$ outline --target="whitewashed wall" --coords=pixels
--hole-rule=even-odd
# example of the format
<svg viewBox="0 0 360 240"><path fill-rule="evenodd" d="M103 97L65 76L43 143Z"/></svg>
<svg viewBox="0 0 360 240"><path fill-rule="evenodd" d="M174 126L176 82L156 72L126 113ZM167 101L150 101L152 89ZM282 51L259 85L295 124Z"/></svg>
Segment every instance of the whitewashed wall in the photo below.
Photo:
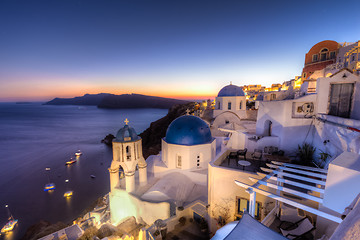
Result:
<svg viewBox="0 0 360 240"><path fill-rule="evenodd" d="M234 96L232 97L216 97L215 109L213 112L213 116L214 118L225 111L231 111L238 115L241 118L246 118L246 97L244 96ZM228 103L231 102L231 109L228 109ZM220 104L220 109L219 106L219 102ZM240 105L241 103L241 107L240 109Z"/></svg>
<svg viewBox="0 0 360 240"><path fill-rule="evenodd" d="M154 203L143 201L135 197L124 190L120 189L116 189L109 193L110 200L111 222L115 225L119 224L123 220L128 217L134 216L138 221L141 219L150 225L157 219L166 219L170 217L170 204L166 202L158 203Z"/></svg>
<svg viewBox="0 0 360 240"><path fill-rule="evenodd" d="M292 106L293 102L315 102L316 98L315 94L311 95L307 95L300 98L289 100L277 101L263 102L259 102L259 107L257 119L256 130L256 135L268 135L267 125L267 121L272 121L272 136L276 136L280 138L280 149L284 150L286 153L290 153L296 151L298 144L302 144L306 137L310 125L313 120L306 118L292 118L293 110ZM315 108L316 110L316 103Z"/></svg>

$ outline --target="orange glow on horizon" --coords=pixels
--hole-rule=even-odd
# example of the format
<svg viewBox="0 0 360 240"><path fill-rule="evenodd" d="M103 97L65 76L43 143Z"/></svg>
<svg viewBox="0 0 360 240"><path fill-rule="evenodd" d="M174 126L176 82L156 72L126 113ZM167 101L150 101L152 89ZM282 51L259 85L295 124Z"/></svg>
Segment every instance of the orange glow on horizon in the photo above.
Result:
<svg viewBox="0 0 360 240"><path fill-rule="evenodd" d="M25 81L18 85L18 83L10 82L0 90L0 101L48 101L54 98L71 98L88 94L108 93L117 95L134 93L138 94L161 97L188 100L199 100L214 99L217 95L219 88L205 84L198 83L190 84L185 84L180 81L176 83L170 82L155 86L153 83L149 82L142 84L134 82L109 83L105 82L101 83L92 83L84 81L76 81L76 79L66 80L58 79L55 83L37 79L38 80Z"/></svg>

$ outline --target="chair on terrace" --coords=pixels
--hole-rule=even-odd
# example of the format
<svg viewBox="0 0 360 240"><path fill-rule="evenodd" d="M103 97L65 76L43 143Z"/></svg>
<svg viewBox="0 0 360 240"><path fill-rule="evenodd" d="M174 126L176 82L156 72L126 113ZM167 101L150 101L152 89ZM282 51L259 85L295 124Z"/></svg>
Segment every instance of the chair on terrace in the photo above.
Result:
<svg viewBox="0 0 360 240"><path fill-rule="evenodd" d="M309 219L305 217L305 218L302 219L295 223L298 227L294 229L291 230L287 230L280 228L282 235L290 239L300 239L306 235L311 233L315 228L312 224Z"/></svg>
<svg viewBox="0 0 360 240"><path fill-rule="evenodd" d="M259 149L255 149L253 153L251 154L252 158L257 160L261 160L263 152L263 151Z"/></svg>
<svg viewBox="0 0 360 240"><path fill-rule="evenodd" d="M292 225L306 217L305 213L301 210L292 206L283 203L280 209L279 219L281 222L279 228L281 228L282 227L284 223L289 223Z"/></svg>
<svg viewBox="0 0 360 240"><path fill-rule="evenodd" d="M230 152L230 153L227 158L228 162L228 166L229 164L231 159L234 159L236 163L237 167L238 166L238 162L237 158L238 158L237 152Z"/></svg>
<svg viewBox="0 0 360 240"><path fill-rule="evenodd" d="M238 150L237 153L238 158L239 156L243 156L245 161L246 159L247 148L242 149L244 150Z"/></svg>

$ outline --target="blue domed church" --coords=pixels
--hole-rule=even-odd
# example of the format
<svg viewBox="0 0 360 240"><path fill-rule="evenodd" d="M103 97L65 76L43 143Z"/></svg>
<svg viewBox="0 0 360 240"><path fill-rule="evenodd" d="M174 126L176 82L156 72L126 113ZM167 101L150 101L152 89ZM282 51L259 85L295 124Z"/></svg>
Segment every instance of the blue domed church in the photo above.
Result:
<svg viewBox="0 0 360 240"><path fill-rule="evenodd" d="M211 126L211 129L213 136L220 137L229 137L229 132L220 129L233 130L237 130L241 124L241 119L247 119L246 102L246 97L244 92L241 87L231 84L222 88L219 92L215 100L215 108L213 112L213 117L214 119Z"/></svg>
<svg viewBox="0 0 360 240"><path fill-rule="evenodd" d="M174 210L192 204L201 205L201 209L206 209L208 185L208 163L216 157L216 139L212 137L209 124L200 118L192 115L184 115L174 120L169 126L165 136L162 140L162 149L161 154L149 156L145 162L142 155L141 140L134 129L126 125L118 131L113 142L113 160L109 169L111 190L109 195L110 201L111 222L116 225L128 217L133 216L140 222L144 222L149 225L158 219L166 219L170 217ZM124 172L125 178L119 178L120 169Z"/></svg>
<svg viewBox="0 0 360 240"><path fill-rule="evenodd" d="M245 118L246 116L246 97L244 92L241 87L231 84L224 87L219 91L218 95L215 100L216 100L214 114L213 116L214 118L224 112L232 112L236 114L239 118Z"/></svg>
<svg viewBox="0 0 360 240"><path fill-rule="evenodd" d="M162 139L162 160L168 169L191 170L206 169L208 164L215 156L216 147L215 140L212 136L209 125L205 121L198 117L190 115L185 115L174 120L167 129L166 137Z"/></svg>

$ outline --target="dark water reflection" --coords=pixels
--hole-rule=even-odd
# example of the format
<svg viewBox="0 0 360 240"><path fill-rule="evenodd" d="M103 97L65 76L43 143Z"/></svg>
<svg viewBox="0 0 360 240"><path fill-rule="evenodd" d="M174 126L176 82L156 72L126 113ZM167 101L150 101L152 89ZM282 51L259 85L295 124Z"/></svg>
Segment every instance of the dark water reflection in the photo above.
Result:
<svg viewBox="0 0 360 240"><path fill-rule="evenodd" d="M118 129L124 125L124 119L128 118L131 126L140 133L148 127L150 123L164 116L168 110L156 109L105 110L94 107L62 106L46 106L39 104L26 104L22 105L5 103L0 103L0 222L1 226L5 225L7 216L4 204L9 204L12 213L19 221L14 233L6 235L6 239L17 239L21 238L29 226L41 220L45 220L55 223L59 221L70 222L77 217L99 197L109 192L109 176L107 170L111 162L112 156L112 150L99 142L108 133L115 134ZM44 192L43 187L48 182L45 167L51 167L50 178L56 185L56 190L50 193ZM84 153L72 166L65 166L65 162L70 159L79 148ZM67 199L62 196L68 190L74 190L72 198ZM95 174L96 178L92 180L90 176ZM64 181L69 178L68 184Z"/></svg>

